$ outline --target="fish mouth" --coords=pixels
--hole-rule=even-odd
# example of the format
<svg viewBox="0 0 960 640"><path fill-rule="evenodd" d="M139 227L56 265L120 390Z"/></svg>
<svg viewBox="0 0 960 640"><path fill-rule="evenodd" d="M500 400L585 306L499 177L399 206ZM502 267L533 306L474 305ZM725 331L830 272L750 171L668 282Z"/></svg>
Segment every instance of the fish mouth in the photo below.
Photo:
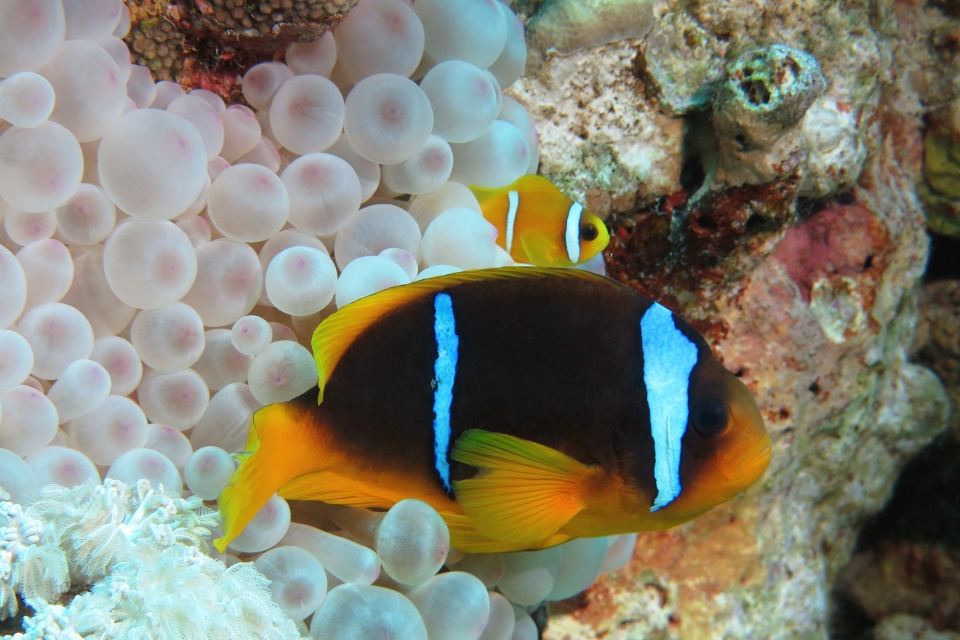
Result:
<svg viewBox="0 0 960 640"><path fill-rule="evenodd" d="M772 453L771 443L768 436L757 442L748 449L738 456L742 461L738 466L737 472L731 475L730 480L734 482L745 481L749 484L761 476L767 468L771 459Z"/></svg>

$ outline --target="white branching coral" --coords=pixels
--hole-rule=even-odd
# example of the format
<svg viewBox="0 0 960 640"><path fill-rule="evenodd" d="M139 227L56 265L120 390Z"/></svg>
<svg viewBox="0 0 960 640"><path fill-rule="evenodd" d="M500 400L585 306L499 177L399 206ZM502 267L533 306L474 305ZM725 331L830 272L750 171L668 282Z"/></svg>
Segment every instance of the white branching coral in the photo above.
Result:
<svg viewBox="0 0 960 640"><path fill-rule="evenodd" d="M23 620L23 632L2 639L21 640L127 639L132 640L228 640L301 638L294 624L271 599L266 580L251 564L243 563L229 568L204 554L211 527L216 525L219 517L196 497L185 499L167 496L143 480L134 488L109 478L101 485L91 483L70 489L52 486L44 490L39 501L25 507L5 501L9 496L0 492L0 621L17 613L19 597L37 612ZM60 599L70 591L84 591L63 607Z"/></svg>

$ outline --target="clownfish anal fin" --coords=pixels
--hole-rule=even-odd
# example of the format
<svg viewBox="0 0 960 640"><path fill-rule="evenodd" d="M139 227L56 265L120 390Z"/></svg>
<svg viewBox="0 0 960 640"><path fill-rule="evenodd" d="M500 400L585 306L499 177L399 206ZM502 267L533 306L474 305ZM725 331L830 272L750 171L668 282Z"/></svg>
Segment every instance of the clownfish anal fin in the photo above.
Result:
<svg viewBox="0 0 960 640"><path fill-rule="evenodd" d="M388 508L394 504L392 500L368 491L366 487L359 484L351 479L330 471L320 471L306 474L298 477L285 484L279 491L281 497L291 500L317 500L332 504L354 506Z"/></svg>
<svg viewBox="0 0 960 640"><path fill-rule="evenodd" d="M474 478L454 482L454 492L464 513L472 522L477 532L490 538L516 543L540 541L555 534L586 506L587 485L598 471L546 446L512 436L480 430L468 430L456 442L450 456L455 460L478 468L481 472Z"/></svg>
<svg viewBox="0 0 960 640"><path fill-rule="evenodd" d="M450 532L451 546L469 553L490 553L520 551L551 547L570 540L573 536L559 532L534 544L527 542L518 543L492 539L477 532L471 520L463 514L440 511L441 516L445 521Z"/></svg>

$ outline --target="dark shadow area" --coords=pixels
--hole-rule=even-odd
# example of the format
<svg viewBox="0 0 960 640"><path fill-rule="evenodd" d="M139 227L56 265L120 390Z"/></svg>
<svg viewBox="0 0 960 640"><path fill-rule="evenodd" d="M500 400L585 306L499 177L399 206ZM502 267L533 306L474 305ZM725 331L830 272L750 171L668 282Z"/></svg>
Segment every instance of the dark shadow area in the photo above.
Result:
<svg viewBox="0 0 960 640"><path fill-rule="evenodd" d="M905 466L896 483L892 497L882 511L860 531L855 552L869 550L885 539L919 542L935 542L960 551L960 444L947 433L940 436L922 450Z"/></svg>
<svg viewBox="0 0 960 640"><path fill-rule="evenodd" d="M828 622L828 632L830 640L872 640L874 622L860 606L842 594L833 593L831 597L830 610Z"/></svg>
<svg viewBox="0 0 960 640"><path fill-rule="evenodd" d="M954 572L960 550L960 443L949 431L942 434L918 453L903 469L886 506L861 529L851 562L841 571L832 594L828 627L830 640L872 640L874 623L885 614L901 612L925 618L936 629L955 629L958 621Z"/></svg>
<svg viewBox="0 0 960 640"><path fill-rule="evenodd" d="M937 234L931 234L931 241L929 261L923 279L924 283L947 279L960 279L960 239Z"/></svg>

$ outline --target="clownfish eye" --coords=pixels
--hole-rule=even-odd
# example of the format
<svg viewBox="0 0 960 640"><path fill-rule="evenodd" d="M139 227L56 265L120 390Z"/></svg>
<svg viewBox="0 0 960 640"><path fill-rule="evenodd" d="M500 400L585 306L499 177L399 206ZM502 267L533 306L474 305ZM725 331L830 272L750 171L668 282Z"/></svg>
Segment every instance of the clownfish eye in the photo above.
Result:
<svg viewBox="0 0 960 640"><path fill-rule="evenodd" d="M729 411L725 404L715 397L707 397L698 401L692 410L691 415L694 430L704 438L714 438L725 432L730 422Z"/></svg>
<svg viewBox="0 0 960 640"><path fill-rule="evenodd" d="M598 237L599 233L597 227L593 224L588 223L581 226L580 231L580 238L585 241L593 241Z"/></svg>

